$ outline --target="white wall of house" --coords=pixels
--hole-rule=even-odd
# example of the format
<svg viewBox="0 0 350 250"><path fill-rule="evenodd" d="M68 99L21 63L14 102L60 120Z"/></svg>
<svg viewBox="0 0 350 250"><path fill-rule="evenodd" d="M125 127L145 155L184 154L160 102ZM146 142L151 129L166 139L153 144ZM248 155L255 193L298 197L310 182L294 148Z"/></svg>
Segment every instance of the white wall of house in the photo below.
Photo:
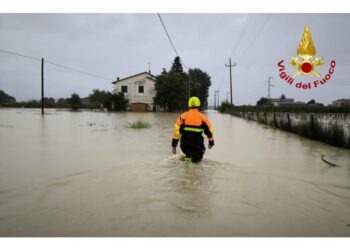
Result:
<svg viewBox="0 0 350 250"><path fill-rule="evenodd" d="M144 103L149 105L149 109L152 110L154 103L153 99L156 95L155 86L155 78L145 71L144 73L114 82L115 84L115 88L117 92L122 92L122 86L127 86L127 93L123 93L128 100L130 105L133 103ZM144 93L139 93L139 86L143 86Z"/></svg>

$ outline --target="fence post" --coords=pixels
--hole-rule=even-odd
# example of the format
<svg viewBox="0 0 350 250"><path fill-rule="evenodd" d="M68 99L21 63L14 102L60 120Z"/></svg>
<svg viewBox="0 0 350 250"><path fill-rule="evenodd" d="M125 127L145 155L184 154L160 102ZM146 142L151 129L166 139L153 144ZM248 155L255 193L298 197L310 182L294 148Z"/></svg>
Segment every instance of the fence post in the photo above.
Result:
<svg viewBox="0 0 350 250"><path fill-rule="evenodd" d="M291 122L289 113L287 113L287 121L288 127L288 131L289 131L293 130L291 128Z"/></svg>
<svg viewBox="0 0 350 250"><path fill-rule="evenodd" d="M274 125L277 129L278 127L275 111L274 110L273 113Z"/></svg>
<svg viewBox="0 0 350 250"><path fill-rule="evenodd" d="M316 133L315 128L315 123L314 119L313 114L310 114L310 134L311 138L315 138Z"/></svg>
<svg viewBox="0 0 350 250"><path fill-rule="evenodd" d="M41 61L41 112L43 116L44 114L44 58L42 58Z"/></svg>

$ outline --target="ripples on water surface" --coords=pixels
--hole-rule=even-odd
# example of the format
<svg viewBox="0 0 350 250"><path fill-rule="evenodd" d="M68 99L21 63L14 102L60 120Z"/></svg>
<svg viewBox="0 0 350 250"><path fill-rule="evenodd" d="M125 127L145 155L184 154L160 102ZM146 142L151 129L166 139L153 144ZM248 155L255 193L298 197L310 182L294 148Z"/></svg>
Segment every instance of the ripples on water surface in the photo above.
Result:
<svg viewBox="0 0 350 250"><path fill-rule="evenodd" d="M181 161L181 154L172 156L170 146L173 124L178 114L148 113L119 113L63 112L50 111L42 118L38 110L0 109L0 236L350 236L350 155L348 151L305 139L291 134L269 128L233 117L212 112L207 113L215 128L216 144L212 150L207 150L204 160L198 164ZM140 118L152 124L150 129L136 130L127 128L127 124ZM330 167L321 160L321 153L330 161L337 163L338 167Z"/></svg>

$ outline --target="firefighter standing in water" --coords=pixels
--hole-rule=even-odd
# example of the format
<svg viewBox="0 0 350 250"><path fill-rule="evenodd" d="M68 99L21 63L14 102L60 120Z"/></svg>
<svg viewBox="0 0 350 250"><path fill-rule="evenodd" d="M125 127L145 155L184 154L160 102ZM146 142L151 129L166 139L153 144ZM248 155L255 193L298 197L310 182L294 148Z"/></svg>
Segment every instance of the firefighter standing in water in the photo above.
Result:
<svg viewBox="0 0 350 250"><path fill-rule="evenodd" d="M175 123L174 132L172 139L172 152L176 155L176 149L178 142L181 136L180 148L186 156L186 158L190 158L194 162L199 162L202 158L205 152L204 139L202 135L204 131L209 141L208 149L212 148L214 145L213 129L209 121L206 116L199 111L200 103L199 98L195 97L191 97L188 102L189 111L185 112L179 116Z"/></svg>

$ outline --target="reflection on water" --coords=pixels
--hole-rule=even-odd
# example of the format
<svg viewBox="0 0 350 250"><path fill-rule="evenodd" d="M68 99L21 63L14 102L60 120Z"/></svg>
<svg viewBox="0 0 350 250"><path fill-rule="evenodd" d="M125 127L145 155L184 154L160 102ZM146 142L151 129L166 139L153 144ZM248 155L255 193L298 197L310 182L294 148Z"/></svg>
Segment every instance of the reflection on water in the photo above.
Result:
<svg viewBox="0 0 350 250"><path fill-rule="evenodd" d="M349 151L306 139L230 116L211 112L207 114L213 124L216 136L215 147L206 151L203 161L197 164L180 160L181 154L172 156L170 145L173 124L178 114L160 113L122 113L64 112L48 111L43 118L38 110L18 109L0 109L0 236L350 236L350 156ZM152 124L150 129L135 130L127 128L127 124L140 118ZM337 167L331 167L321 160L321 155L325 155L326 159L337 164Z"/></svg>

